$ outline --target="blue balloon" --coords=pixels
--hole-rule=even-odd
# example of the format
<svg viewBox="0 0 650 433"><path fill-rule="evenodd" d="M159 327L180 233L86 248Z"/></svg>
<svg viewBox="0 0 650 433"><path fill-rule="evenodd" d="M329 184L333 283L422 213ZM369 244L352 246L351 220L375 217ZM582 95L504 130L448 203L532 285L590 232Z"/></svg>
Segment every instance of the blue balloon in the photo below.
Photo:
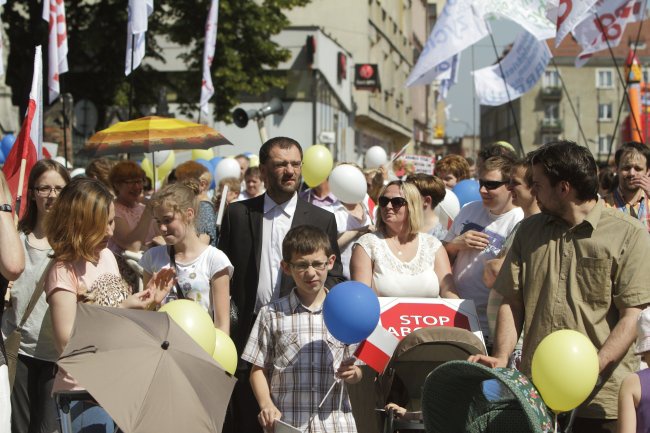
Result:
<svg viewBox="0 0 650 433"><path fill-rule="evenodd" d="M325 324L330 333L338 340L346 344L354 344L365 340L374 330L379 322L380 314L380 304L375 292L365 284L354 281L347 281L336 285L328 293L323 305L323 316Z"/></svg>
<svg viewBox="0 0 650 433"><path fill-rule="evenodd" d="M7 156L12 148L16 138L12 133L9 133L5 135L4 136L0 142L0 149L5 157Z"/></svg>
<svg viewBox="0 0 650 433"><path fill-rule="evenodd" d="M215 186L214 178L213 174L215 167L212 163L213 162L203 159L198 159L194 161L206 167L212 177L210 187L208 188L213 189Z"/></svg>
<svg viewBox="0 0 650 433"><path fill-rule="evenodd" d="M479 192L480 187L478 181L471 179L466 179L461 181L454 186L452 190L456 195L460 203L461 208L466 204L473 201L481 200L480 190Z"/></svg>
<svg viewBox="0 0 650 433"><path fill-rule="evenodd" d="M210 162L213 166L216 170L216 168L218 164L223 158L224 157L216 156L218 157L213 157L210 161ZM214 169L213 170L214 172Z"/></svg>
<svg viewBox="0 0 650 433"><path fill-rule="evenodd" d="M4 164L6 159L6 158L3 152L0 151L0 164Z"/></svg>

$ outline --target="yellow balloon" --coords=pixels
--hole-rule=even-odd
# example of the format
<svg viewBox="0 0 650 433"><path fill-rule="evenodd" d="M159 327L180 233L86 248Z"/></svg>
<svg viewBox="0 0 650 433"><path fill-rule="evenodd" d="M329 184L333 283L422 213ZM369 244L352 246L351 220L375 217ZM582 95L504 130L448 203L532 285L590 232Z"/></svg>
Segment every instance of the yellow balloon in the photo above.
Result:
<svg viewBox="0 0 650 433"><path fill-rule="evenodd" d="M148 158L144 158L141 163L141 167L145 173L145 175L153 181L154 177L153 172L154 168L152 163Z"/></svg>
<svg viewBox="0 0 650 433"><path fill-rule="evenodd" d="M235 345L231 338L225 333L219 329L215 329L215 336L216 338L215 347L212 357L229 373L234 375L236 370L238 357Z"/></svg>
<svg viewBox="0 0 650 433"><path fill-rule="evenodd" d="M317 144L310 147L304 152L303 161L302 175L305 182L309 187L315 187L319 185L328 178L333 166L333 158L328 148L319 144Z"/></svg>
<svg viewBox="0 0 650 433"><path fill-rule="evenodd" d="M215 329L210 315L197 303L190 300L184 299L182 300L175 300L162 306L158 311L167 313L189 336L210 355L214 354L215 344Z"/></svg>
<svg viewBox="0 0 650 433"><path fill-rule="evenodd" d="M203 159L208 161L212 159L214 157L214 153L212 149L193 149L191 153L191 156L192 160Z"/></svg>
<svg viewBox="0 0 650 433"><path fill-rule="evenodd" d="M569 411L580 405L591 393L597 381L599 369L599 363L596 348L586 336L576 331L570 330L561 330L552 333L542 340L533 354L532 365L532 380L547 406L557 413Z"/></svg>
<svg viewBox="0 0 650 433"><path fill-rule="evenodd" d="M165 178L171 171L175 165L175 152L171 151L168 157L163 163L159 165L156 178L157 180Z"/></svg>
<svg viewBox="0 0 650 433"><path fill-rule="evenodd" d="M258 155L251 155L249 158L249 167L258 167L260 163Z"/></svg>

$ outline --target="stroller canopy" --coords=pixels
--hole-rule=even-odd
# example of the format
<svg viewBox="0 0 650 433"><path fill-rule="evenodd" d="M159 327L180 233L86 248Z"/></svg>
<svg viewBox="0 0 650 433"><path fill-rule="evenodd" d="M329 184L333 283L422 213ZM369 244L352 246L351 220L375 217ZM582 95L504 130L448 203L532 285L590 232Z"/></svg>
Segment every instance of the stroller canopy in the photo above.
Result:
<svg viewBox="0 0 650 433"><path fill-rule="evenodd" d="M489 432L510 433L550 433L553 428L552 418L540 395L526 376L515 369L501 368L492 369L479 364L462 361L450 361L436 368L426 379L422 397L422 408L426 433L485 433Z"/></svg>

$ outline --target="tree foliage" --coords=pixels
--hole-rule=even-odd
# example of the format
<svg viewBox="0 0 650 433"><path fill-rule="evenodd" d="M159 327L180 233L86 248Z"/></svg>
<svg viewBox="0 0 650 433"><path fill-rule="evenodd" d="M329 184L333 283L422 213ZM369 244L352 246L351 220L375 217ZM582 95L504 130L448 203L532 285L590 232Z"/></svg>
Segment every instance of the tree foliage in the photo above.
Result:
<svg viewBox="0 0 650 433"><path fill-rule="evenodd" d="M154 12L149 19L146 58L164 61L164 53L158 43L166 39L185 48L180 56L186 67L184 71L162 72L144 64L134 72L132 77L126 77L124 73L128 0L66 1L70 73L62 75L62 91L71 93L75 100L89 99L99 107L101 119L109 107L117 106L127 110L132 84L134 91L134 110L154 105L158 102L161 89L165 88L187 110L197 113L200 87L205 24L211 0L155 0ZM310 0L220 0L217 42L212 70L215 93L211 101L215 106L215 120L229 120L231 110L238 103L240 94L263 94L273 87L284 86L283 78L267 72L289 57L289 53L270 39L290 23L282 11L307 4ZM41 18L41 0L29 0L25 2L7 2L3 17L9 40L10 50L6 81L12 89L15 104L24 106L28 93L34 46L41 43L47 56L47 24Z"/></svg>

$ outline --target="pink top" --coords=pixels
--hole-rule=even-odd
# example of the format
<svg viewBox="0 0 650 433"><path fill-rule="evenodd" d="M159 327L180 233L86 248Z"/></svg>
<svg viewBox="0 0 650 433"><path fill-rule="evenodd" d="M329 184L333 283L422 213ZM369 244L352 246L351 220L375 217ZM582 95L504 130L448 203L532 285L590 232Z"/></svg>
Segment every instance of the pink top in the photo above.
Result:
<svg viewBox="0 0 650 433"><path fill-rule="evenodd" d="M117 279L121 280L116 260L113 253L106 247L100 253L97 265L81 259L75 262L56 262L48 274L44 288L47 299L56 290L65 290L76 294L79 298L96 292L107 284L114 285ZM78 386L76 381L63 370L59 368L53 387L53 392L84 389Z"/></svg>
<svg viewBox="0 0 650 433"><path fill-rule="evenodd" d="M133 207L128 207L114 200L115 212L115 217L123 219L131 230L135 228L140 220L146 208L145 204L138 203ZM147 244L152 241L156 234L154 221L152 221L150 225L149 230L143 244ZM111 239L109 241L108 248L112 251L118 254L122 253L124 250L116 243Z"/></svg>

